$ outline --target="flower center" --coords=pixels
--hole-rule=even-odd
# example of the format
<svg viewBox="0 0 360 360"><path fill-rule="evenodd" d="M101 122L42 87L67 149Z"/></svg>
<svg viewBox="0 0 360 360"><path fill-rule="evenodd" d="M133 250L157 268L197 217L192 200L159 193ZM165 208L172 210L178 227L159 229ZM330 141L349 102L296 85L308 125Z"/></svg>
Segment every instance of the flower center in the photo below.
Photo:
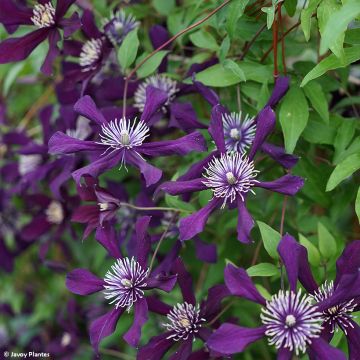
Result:
<svg viewBox="0 0 360 360"><path fill-rule="evenodd" d="M112 265L110 270L106 273L104 280L106 284L104 292L106 299L111 299L110 304L115 303L115 307L127 307L128 312L130 309L137 300L143 298L144 293L143 289L147 286L146 281L149 273L149 269L143 269L141 265L136 261L134 257L130 259L127 257L122 259L117 259L114 265Z"/></svg>
<svg viewBox="0 0 360 360"><path fill-rule="evenodd" d="M258 182L254 179L257 175L258 171L254 169L254 163L245 156L237 152L232 153L222 154L220 158L214 157L212 161L210 162L203 175L207 179L203 182L208 188L212 189L215 197L224 198L222 208L224 208L227 201L233 202L239 196L243 202L244 196L249 190L253 192L251 188Z"/></svg>
<svg viewBox="0 0 360 360"><path fill-rule="evenodd" d="M287 348L291 351L294 350L297 356L301 352L305 353L307 345L311 343L311 338L318 338L323 328L321 327L322 318L322 314L317 311L317 307L311 304L311 297L306 295L301 298L301 290L297 293L286 291L281 291L275 295L266 303L266 307L262 309L261 319L266 328L265 334L268 336L268 341L270 345L275 345L276 349L283 348Z"/></svg>
<svg viewBox="0 0 360 360"><path fill-rule="evenodd" d="M121 145L122 143L125 147L126 146L130 145L130 138L129 134L127 130L122 130L120 134L120 139Z"/></svg>
<svg viewBox="0 0 360 360"><path fill-rule="evenodd" d="M108 202L102 202L98 203L100 210L101 211L106 211L108 210L110 206Z"/></svg>
<svg viewBox="0 0 360 360"><path fill-rule="evenodd" d="M64 219L64 211L62 206L60 202L54 200L53 202L52 200L45 212L47 219L48 222L53 224L57 224L58 225L62 223Z"/></svg>
<svg viewBox="0 0 360 360"><path fill-rule="evenodd" d="M34 25L40 28L44 28L53 26L55 23L55 10L51 2L49 2L45 4L36 4L33 9L33 15L31 19Z"/></svg>
<svg viewBox="0 0 360 360"><path fill-rule="evenodd" d="M148 78L142 83L138 87L134 95L134 106L138 108L141 111L143 111L145 106L146 100L146 90L148 86L152 86L167 93L168 95L168 99L164 106L169 105L174 98L179 89L177 87L177 82L163 75L155 75ZM166 111L165 107L162 111Z"/></svg>
<svg viewBox="0 0 360 360"><path fill-rule="evenodd" d="M199 306L195 306L186 302L182 303L179 303L171 310L167 316L169 322L163 326L173 333L166 338L168 339L172 339L176 341L182 340L186 340L192 334L197 333L202 325L201 323L207 321L200 317L200 310Z"/></svg>
<svg viewBox="0 0 360 360"><path fill-rule="evenodd" d="M87 71L91 70L95 68L96 64L100 58L102 48L102 44L103 44L101 39L92 39L87 41L86 41L84 45L82 47L80 55L80 64L82 68L82 71Z"/></svg>
<svg viewBox="0 0 360 360"><path fill-rule="evenodd" d="M105 19L102 21L105 34L114 46L119 46L122 42L126 36L126 35L139 26L139 22L131 15L126 16L126 14L122 11L118 11L113 15L111 19Z"/></svg>
<svg viewBox="0 0 360 360"><path fill-rule="evenodd" d="M355 317L352 314L356 307L356 303L354 299L343 302L334 306L323 311L323 321L329 325L331 329L331 333L338 331L339 327L347 335L347 327L354 327L350 320ZM333 295L334 291L334 286L333 281L327 282L321 285L318 289L311 297L316 302L320 302L325 300Z"/></svg>
<svg viewBox="0 0 360 360"><path fill-rule="evenodd" d="M35 154L31 154L33 155L20 155L19 160L18 169L21 176L25 175L32 171L37 167L39 166L42 160L42 159L41 155Z"/></svg>
<svg viewBox="0 0 360 360"><path fill-rule="evenodd" d="M242 113L236 113L234 112L230 114L223 114L222 119L224 129L225 143L227 151L237 151L242 153L251 146L255 136L256 130L256 124L253 117L246 115L244 119L242 119Z"/></svg>

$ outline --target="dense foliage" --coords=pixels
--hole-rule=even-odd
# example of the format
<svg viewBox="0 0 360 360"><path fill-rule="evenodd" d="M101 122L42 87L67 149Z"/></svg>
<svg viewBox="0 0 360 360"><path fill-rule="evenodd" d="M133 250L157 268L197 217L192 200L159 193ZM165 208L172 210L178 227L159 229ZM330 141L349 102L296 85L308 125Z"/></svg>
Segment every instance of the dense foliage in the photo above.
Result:
<svg viewBox="0 0 360 360"><path fill-rule="evenodd" d="M206 359L360 359L360 329L356 315L360 305L360 200L359 176L360 162L360 65L360 2L356 0L122 0L0 0L0 292L0 359L24 352L29 358L44 357L55 359Z"/></svg>

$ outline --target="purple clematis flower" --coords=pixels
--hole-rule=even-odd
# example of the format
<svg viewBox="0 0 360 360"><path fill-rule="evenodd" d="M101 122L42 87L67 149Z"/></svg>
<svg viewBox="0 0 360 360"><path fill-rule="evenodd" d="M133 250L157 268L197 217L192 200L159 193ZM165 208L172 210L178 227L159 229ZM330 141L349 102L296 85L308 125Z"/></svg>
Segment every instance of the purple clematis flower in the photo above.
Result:
<svg viewBox="0 0 360 360"><path fill-rule="evenodd" d="M120 163L122 165L129 164L138 168L144 177L147 186L153 185L159 181L162 175L162 171L147 163L143 156L165 156L175 154L184 155L192 151L203 151L206 149L205 140L199 132L194 132L181 138L174 140L144 143L145 139L150 136L150 129L146 122L155 110L158 103L167 101L161 95L154 98L148 98L147 103L140 121L126 119L124 118L107 121L103 115L97 108L92 99L88 96L81 98L75 105L75 109L79 114L84 116L101 127L98 141L84 141L73 138L61 132L55 133L49 141L49 152L52 154L70 154L78 152L88 151L94 153L93 161L91 164L73 172L73 177L78 184L82 176L89 175L96 177L105 171L112 168Z"/></svg>
<svg viewBox="0 0 360 360"><path fill-rule="evenodd" d="M360 240L354 241L347 245L343 252L336 262L337 273L334 281L326 281L319 287L312 275L308 259L306 248L298 243L293 237L286 235L282 239L279 245L279 253L289 275L289 281L292 289L296 287L297 280L299 280L306 290L310 293L313 300L322 314L322 323L323 329L321 335L326 341L330 341L335 331L341 329L344 333L347 339L349 351L349 360L355 360L360 358L360 327L353 319L352 313L359 310L360 304Z"/></svg>
<svg viewBox="0 0 360 360"><path fill-rule="evenodd" d="M260 318L262 322L262 326L255 328L247 328L229 323L222 324L210 337L207 341L207 345L211 350L230 355L242 352L250 344L266 336L269 344L274 345L278 351L277 360L290 360L294 353L298 355L307 352L311 359L322 360L346 360L345 355L339 350L332 347L321 337L322 325L322 314L318 307L312 303L312 298L306 294L302 295L300 290L280 291L267 300L260 294L245 270L228 264L225 270L225 282L231 294L250 300L262 306Z"/></svg>
<svg viewBox="0 0 360 360"><path fill-rule="evenodd" d="M37 27L38 29L21 37L7 39L0 43L0 64L18 61L20 61L28 57L33 50L42 42L47 38L49 42L49 50L41 69L44 74L50 75L52 71L52 65L55 59L59 54L59 50L57 44L61 38L59 29L64 30L64 37L68 37L81 26L80 21L76 12L69 18L63 18L70 7L76 0L57 0L56 7L54 7L51 1L41 0L32 8L22 7L19 6L11 0L2 0L0 3L0 23L7 27L12 27L20 25L31 25Z"/></svg>
<svg viewBox="0 0 360 360"><path fill-rule="evenodd" d="M135 226L136 236L136 249L133 257L122 257L119 249L110 244L112 237L107 237L103 244L117 260L102 280L87 270L83 269L76 269L68 274L66 282L67 287L71 292L81 295L87 295L102 291L105 297L113 307L111 311L93 321L90 326L90 339L93 347L97 352L100 341L114 332L118 321L122 314L127 310L129 312L134 306L134 321L132 326L123 337L127 343L133 346L138 344L141 334L141 329L148 317L148 301L145 293L151 289L158 289L169 292L174 286L176 282L176 275L166 275L155 270L153 271L148 267L147 260L150 250L150 238L147 233L147 229L151 218L146 216L138 219Z"/></svg>
<svg viewBox="0 0 360 360"><path fill-rule="evenodd" d="M247 194L253 191L253 187L259 187L283 194L294 195L300 190L304 182L302 178L288 174L274 181L268 182L263 182L256 179L259 171L255 169L253 160L256 153L261 147L266 138L275 126L275 113L268 105L258 114L256 124L257 128L253 143L248 155L237 152L227 152L223 132L221 105L213 107L209 130L219 150L214 151L204 160L192 166L191 170L177 181L165 182L158 187L157 191L162 190L172 195L181 195L211 189L213 193L213 197L207 205L198 211L180 220L180 240L189 240L202 231L211 213L218 208L223 208L227 205L232 209L235 205L238 209L239 215L237 231L239 242L250 243L250 232L253 226L253 221L245 205Z"/></svg>
<svg viewBox="0 0 360 360"><path fill-rule="evenodd" d="M181 260L178 257L173 266L173 270L177 275L178 282L182 292L183 302L179 303L172 307L155 298L152 299L152 305L153 311L167 317L166 321L163 325L167 331L160 335L152 337L146 345L140 348L137 356L137 360L157 360L162 358L170 349L178 344L178 348L171 356L171 360L190 359L206 359L215 358L213 353L211 357L209 352L204 348L198 351L192 353L192 344L196 338L206 342L217 323L212 321L221 312L221 301L230 294L225 285L217 285L209 289L207 299L199 304L197 304L193 288L192 280L190 275L186 270Z"/></svg>

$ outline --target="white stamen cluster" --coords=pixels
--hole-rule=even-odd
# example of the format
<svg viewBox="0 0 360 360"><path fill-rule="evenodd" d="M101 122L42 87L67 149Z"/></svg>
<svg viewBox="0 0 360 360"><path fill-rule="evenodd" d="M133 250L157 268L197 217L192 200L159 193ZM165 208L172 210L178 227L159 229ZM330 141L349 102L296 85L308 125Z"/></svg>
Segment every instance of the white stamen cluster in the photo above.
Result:
<svg viewBox="0 0 360 360"><path fill-rule="evenodd" d="M62 223L64 219L64 211L63 207L60 202L53 200L49 205L45 211L46 218L49 223L58 225Z"/></svg>
<svg viewBox="0 0 360 360"><path fill-rule="evenodd" d="M25 175L32 171L39 166L42 160L42 159L41 155L37 154L32 154L30 155L20 155L19 159L18 168L20 175L24 176Z"/></svg>
<svg viewBox="0 0 360 360"><path fill-rule="evenodd" d="M168 339L172 339L176 341L182 340L186 340L190 335L198 332L201 326L201 323L207 321L200 317L200 311L199 306L195 306L186 302L182 303L179 303L171 310L167 316L169 323L163 324L167 329L173 333L166 338Z"/></svg>
<svg viewBox="0 0 360 360"><path fill-rule="evenodd" d="M351 314L355 309L357 305L354 299L344 302L323 311L323 322L329 324L331 328L331 333L337 332L340 327L347 336L347 328L349 327L353 328L353 325L350 320L355 317ZM316 302L320 302L325 300L333 295L334 291L334 286L333 281L329 282L325 281L312 296L313 300Z"/></svg>
<svg viewBox="0 0 360 360"><path fill-rule="evenodd" d="M82 116L79 116L77 120L76 127L75 129L67 129L66 132L67 135L77 139L82 140L86 139L92 132L92 131L89 120Z"/></svg>
<svg viewBox="0 0 360 360"><path fill-rule="evenodd" d="M31 19L34 25L40 28L44 28L53 26L55 23L55 10L51 2L49 2L45 4L36 4L33 9L33 15Z"/></svg>
<svg viewBox="0 0 360 360"><path fill-rule="evenodd" d="M232 203L238 195L243 202L244 198L244 195L249 191L253 192L252 187L258 182L255 179L259 171L255 170L253 161L251 161L243 154L236 152L232 153L222 154L220 158L215 157L209 164L203 175L206 179L203 183L209 188L213 190L214 196L220 198L225 198L221 208L224 208L228 199Z"/></svg>
<svg viewBox="0 0 360 360"><path fill-rule="evenodd" d="M142 83L138 87L134 95L134 106L138 108L142 112L144 109L146 101L146 90L148 86L152 86L165 92L168 94L168 99L164 106L168 105L174 98L179 89L177 87L177 82L163 75L155 75L148 78ZM163 111L167 111L164 108Z"/></svg>
<svg viewBox="0 0 360 360"><path fill-rule="evenodd" d="M234 112L230 114L223 114L222 119L224 130L225 140L225 144L227 151L237 151L242 153L248 149L251 145L254 139L256 131L256 124L253 117L246 115L244 119L242 119L242 113L236 113Z"/></svg>
<svg viewBox="0 0 360 360"><path fill-rule="evenodd" d="M114 265L112 265L110 270L106 273L104 280L106 284L104 292L106 299L111 299L110 304L115 303L115 308L126 307L129 312L130 309L137 300L143 298L144 293L143 289L147 286L146 281L149 274L149 269L143 269L141 265L136 261L134 257L130 259L128 257L121 259L117 259Z"/></svg>
<svg viewBox="0 0 360 360"><path fill-rule="evenodd" d="M313 338L318 338L322 330L322 313L317 311L317 307L311 304L311 297L307 295L301 296L301 289L296 293L289 291L281 291L275 295L266 303L266 307L262 309L261 319L266 328L265 334L269 337L268 341L270 345L275 345L276 349L285 348L295 352L298 356L300 352L305 353L307 345L310 344Z"/></svg>
<svg viewBox="0 0 360 360"><path fill-rule="evenodd" d="M100 58L102 49L102 45L103 43L101 38L97 38L99 39L93 39L86 41L84 45L82 47L80 55L80 59L79 61L82 68L82 71L88 71L94 69L96 66L96 64Z"/></svg>

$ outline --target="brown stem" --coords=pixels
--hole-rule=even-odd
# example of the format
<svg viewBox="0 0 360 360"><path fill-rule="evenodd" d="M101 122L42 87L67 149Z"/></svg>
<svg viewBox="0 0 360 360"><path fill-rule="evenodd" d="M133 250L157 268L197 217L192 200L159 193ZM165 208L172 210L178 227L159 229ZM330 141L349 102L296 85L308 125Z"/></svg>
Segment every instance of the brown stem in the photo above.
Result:
<svg viewBox="0 0 360 360"><path fill-rule="evenodd" d="M134 68L127 76L125 79L124 89L123 96L123 117L126 117L126 102L127 96L128 84L131 78L142 65L146 62L153 56L182 35L200 25L206 21L224 7L232 1L228 0L222 4L212 11L206 16L202 19L186 28L180 31L160 46L148 55L138 64Z"/></svg>
<svg viewBox="0 0 360 360"><path fill-rule="evenodd" d="M281 36L281 45L282 59L283 71L285 76L287 73L286 63L285 48L285 43L284 38L285 37ZM281 33L282 36L284 32L284 30L281 8L282 3L280 3L278 9L278 21L280 25Z"/></svg>
<svg viewBox="0 0 360 360"><path fill-rule="evenodd" d="M273 76L275 80L279 75L278 68L278 45L277 47L278 41L278 21L275 16L272 28L273 38L273 43L272 45L274 50L273 53L274 63L274 67ZM278 5L278 13L281 12L281 7L282 6Z"/></svg>
<svg viewBox="0 0 360 360"><path fill-rule="evenodd" d="M243 59L246 55L255 41L258 37L266 28L266 24L265 24L263 25L262 25L258 31L257 31L249 42L246 42L243 48L242 53L240 57L240 60L244 60Z"/></svg>
<svg viewBox="0 0 360 360"><path fill-rule="evenodd" d="M284 223L285 216L287 203L288 197L286 194L284 197L283 203L281 216L280 229L280 233L281 237L283 235Z"/></svg>

